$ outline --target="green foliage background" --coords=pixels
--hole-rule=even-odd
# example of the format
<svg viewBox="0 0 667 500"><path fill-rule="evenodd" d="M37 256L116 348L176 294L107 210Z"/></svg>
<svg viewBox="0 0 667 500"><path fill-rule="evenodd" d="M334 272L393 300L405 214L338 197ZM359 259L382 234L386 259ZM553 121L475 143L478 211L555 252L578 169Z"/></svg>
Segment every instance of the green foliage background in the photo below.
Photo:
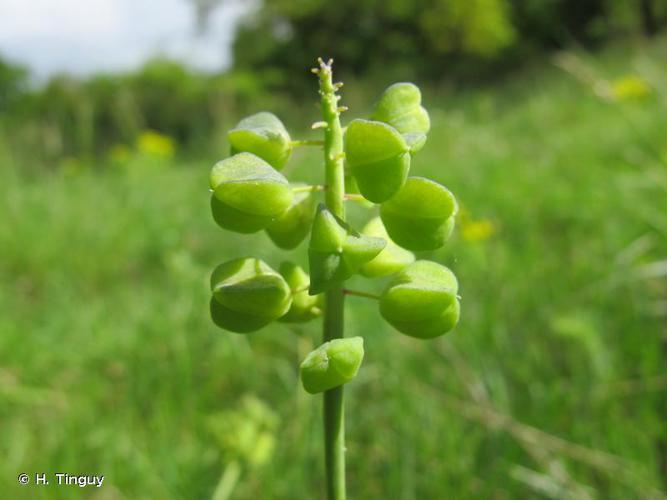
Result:
<svg viewBox="0 0 667 500"><path fill-rule="evenodd" d="M352 498L594 498L625 499L663 498L667 493L666 257L667 253L667 86L666 39L649 41L630 39L593 54L579 49L531 63L494 81L459 84L438 76L421 80L434 128L413 172L437 180L457 193L462 209L452 243L428 257L451 266L460 278L463 314L459 328L441 339L422 342L399 335L380 319L375 302L348 297L347 334L365 336L367 359L347 392L349 487ZM320 399L306 395L298 381L298 362L321 341L317 322L294 330L278 323L247 337L215 329L208 316L208 272L222 260L254 254L275 267L288 255L277 252L263 233L248 237L219 230L209 216L206 180L211 164L227 154L224 130L246 112L272 108L283 118L296 138L316 138L308 126L318 118L313 80L297 103L281 69L241 60L233 72L206 76L167 61L152 61L138 72L81 79L60 77L34 89L21 67L0 65L0 494L3 498L192 499L210 497L227 471L241 471L232 498L316 498L323 487ZM372 100L407 62L388 51L385 66L366 76L341 60L347 75L343 93L350 117L367 114ZM17 474L58 471L106 475L103 489L19 487ZM488 21L505 46L469 59L496 57L528 38L520 24L503 20L508 3L491 1ZM297 151L289 177L296 181L321 181L321 160L317 151ZM446 74L445 60L428 53L422 60ZM353 205L351 221L358 228L370 214ZM289 3L274 2L270 8L289 9ZM305 262L304 247L295 256Z"/></svg>

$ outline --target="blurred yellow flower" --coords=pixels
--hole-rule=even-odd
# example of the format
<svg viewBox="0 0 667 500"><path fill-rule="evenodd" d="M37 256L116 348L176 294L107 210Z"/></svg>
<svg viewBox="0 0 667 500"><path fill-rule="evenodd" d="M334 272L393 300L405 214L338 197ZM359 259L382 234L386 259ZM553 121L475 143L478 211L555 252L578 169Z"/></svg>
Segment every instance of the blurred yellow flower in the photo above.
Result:
<svg viewBox="0 0 667 500"><path fill-rule="evenodd" d="M482 242L487 240L497 232L497 226L489 219L484 218L478 219L474 219L465 207L461 207L457 217L457 223L462 237L465 241L472 242Z"/></svg>
<svg viewBox="0 0 667 500"><path fill-rule="evenodd" d="M170 158L174 156L175 150L175 141L170 137L151 130L146 130L140 134L137 140L137 148L140 153L161 158Z"/></svg>
<svg viewBox="0 0 667 500"><path fill-rule="evenodd" d="M493 222L487 219L481 219L477 220L472 220L462 224L461 233L464 240L471 242L481 242L487 240L496 233L496 227Z"/></svg>
<svg viewBox="0 0 667 500"><path fill-rule="evenodd" d="M612 94L614 98L619 101L636 100L644 99L651 94L652 90L648 82L639 76L635 75L628 75L617 79L612 82Z"/></svg>

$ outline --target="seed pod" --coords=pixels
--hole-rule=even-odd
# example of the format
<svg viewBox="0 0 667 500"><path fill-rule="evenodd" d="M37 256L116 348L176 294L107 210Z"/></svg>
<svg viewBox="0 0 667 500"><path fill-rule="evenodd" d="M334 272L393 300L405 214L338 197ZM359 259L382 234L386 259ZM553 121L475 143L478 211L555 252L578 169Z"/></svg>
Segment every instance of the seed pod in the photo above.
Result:
<svg viewBox="0 0 667 500"><path fill-rule="evenodd" d="M253 258L240 258L220 264L213 272L211 278L211 290L213 294L210 305L212 319L217 326L238 333L248 333L259 329L287 313L292 302L292 296L290 288L283 277L261 260Z"/></svg>
<svg viewBox="0 0 667 500"><path fill-rule="evenodd" d="M380 313L392 326L402 333L416 338L430 338L439 336L448 332L457 324L460 312L460 305L457 297L458 283L454 274L446 267L431 261L416 261L395 275L384 291L380 299Z"/></svg>
<svg viewBox="0 0 667 500"><path fill-rule="evenodd" d="M363 338L359 337L333 339L309 353L300 366L301 379L305 390L311 394L315 394L329 390L349 382L355 377L362 362L364 354Z"/></svg>
<svg viewBox="0 0 667 500"><path fill-rule="evenodd" d="M348 194L360 194L360 193L356 179L346 170L344 178L345 188L345 193Z"/></svg>
<svg viewBox="0 0 667 500"><path fill-rule="evenodd" d="M386 241L381 238L371 237L359 234L329 211L324 205L320 204L313 224L309 248L309 265L311 280L309 294L315 295L323 292L346 280L359 270L361 266L378 255L386 245Z"/></svg>
<svg viewBox="0 0 667 500"><path fill-rule="evenodd" d="M251 233L264 229L289 208L293 198L292 191L286 178L260 158L250 153L240 153L215 164L210 175L210 186L215 191L210 202L214 219L223 228L242 233Z"/></svg>
<svg viewBox="0 0 667 500"><path fill-rule="evenodd" d="M398 194L381 206L380 214L385 227L390 237L401 247L414 251L433 250L442 246L451 234L454 226L455 215L458 209L456 201L453 195L449 190L437 183L428 179L420 177L410 177Z"/></svg>
<svg viewBox="0 0 667 500"><path fill-rule="evenodd" d="M355 119L348 125L345 135L345 149L347 166L357 182L359 190L364 197L376 203L384 202L398 192L405 181L409 171L410 163L409 146L398 131L384 122Z"/></svg>
<svg viewBox="0 0 667 500"><path fill-rule="evenodd" d="M293 193L293 202L289 208L272 223L266 229L268 235L277 246L284 249L292 249L299 245L309 233L315 213L315 199L311 191ZM292 187L302 186L302 184L296 184Z"/></svg>
<svg viewBox="0 0 667 500"><path fill-rule="evenodd" d="M253 153L266 161L277 170L281 170L287 162L291 154L291 139L282 122L274 114L267 112L260 112L242 119L233 129L228 132L232 155L242 152Z"/></svg>
<svg viewBox="0 0 667 500"><path fill-rule="evenodd" d="M418 133L407 133L402 135L403 136L409 148L411 154L413 155L417 152L422 149L426 142L427 138L426 134Z"/></svg>
<svg viewBox="0 0 667 500"><path fill-rule="evenodd" d="M383 93L375 108L372 119L387 123L403 134L410 148L411 153L415 153L422 148L426 140L426 135L430 128L430 121L428 113L421 105L421 93L418 87L411 83L402 82L391 85Z"/></svg>
<svg viewBox="0 0 667 500"><path fill-rule="evenodd" d="M400 247L393 242L389 237L380 218L376 217L368 222L362 231L364 235L383 238L387 241L387 245L374 259L363 265L360 269L360 273L368 278L386 276L396 273L414 261L415 257L413 253Z"/></svg>
<svg viewBox="0 0 667 500"><path fill-rule="evenodd" d="M283 277L292 291L292 303L287 313L279 319L280 322L291 323L300 323L309 321L321 315L321 296L312 296L308 294L308 289L310 282L310 278L301 267L290 262L283 262L280 267L280 273Z"/></svg>

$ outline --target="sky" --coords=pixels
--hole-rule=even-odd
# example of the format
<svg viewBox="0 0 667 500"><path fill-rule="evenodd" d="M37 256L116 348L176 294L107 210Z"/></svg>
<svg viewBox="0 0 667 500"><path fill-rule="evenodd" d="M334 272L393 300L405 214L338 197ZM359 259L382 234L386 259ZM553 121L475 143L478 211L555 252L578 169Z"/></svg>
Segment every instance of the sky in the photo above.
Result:
<svg viewBox="0 0 667 500"><path fill-rule="evenodd" d="M230 64L230 51L234 28L240 17L248 10L249 0L227 0L213 12L207 34L201 37L195 37L194 9L188 0L0 0L0 56L28 66L35 77L41 79L58 72L88 74L98 71L115 71L135 68L152 55L166 55L186 61L193 66L208 70L222 69Z"/></svg>

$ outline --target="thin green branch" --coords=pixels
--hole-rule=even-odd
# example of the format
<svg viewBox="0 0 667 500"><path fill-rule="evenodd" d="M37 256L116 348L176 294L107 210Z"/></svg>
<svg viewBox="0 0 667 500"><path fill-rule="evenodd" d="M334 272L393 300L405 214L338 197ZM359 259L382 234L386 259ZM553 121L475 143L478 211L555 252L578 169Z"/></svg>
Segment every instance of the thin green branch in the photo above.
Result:
<svg viewBox="0 0 667 500"><path fill-rule="evenodd" d="M292 140L290 143L292 147L313 146L324 146L324 141L320 140Z"/></svg>
<svg viewBox="0 0 667 500"><path fill-rule="evenodd" d="M361 291L347 289L343 289L343 293L344 295L348 295L362 297L375 300L379 300L381 296L374 294L370 293Z"/></svg>
<svg viewBox="0 0 667 500"><path fill-rule="evenodd" d="M305 192L321 192L326 190L326 187L322 185L309 185L305 186L298 186L292 187L292 192L294 193Z"/></svg>
<svg viewBox="0 0 667 500"><path fill-rule="evenodd" d="M366 198L365 198L360 194L345 194L345 200L349 201L362 202L367 202Z"/></svg>
<svg viewBox="0 0 667 500"><path fill-rule="evenodd" d="M234 460L227 464L219 482L213 495L211 500L228 500L231 496L237 484L241 474L241 467L238 461Z"/></svg>
<svg viewBox="0 0 667 500"><path fill-rule="evenodd" d="M307 185L305 186L292 186L292 193L311 192L327 192L327 186L323 185ZM369 202L360 194L349 194L345 193L343 197L344 201Z"/></svg>

